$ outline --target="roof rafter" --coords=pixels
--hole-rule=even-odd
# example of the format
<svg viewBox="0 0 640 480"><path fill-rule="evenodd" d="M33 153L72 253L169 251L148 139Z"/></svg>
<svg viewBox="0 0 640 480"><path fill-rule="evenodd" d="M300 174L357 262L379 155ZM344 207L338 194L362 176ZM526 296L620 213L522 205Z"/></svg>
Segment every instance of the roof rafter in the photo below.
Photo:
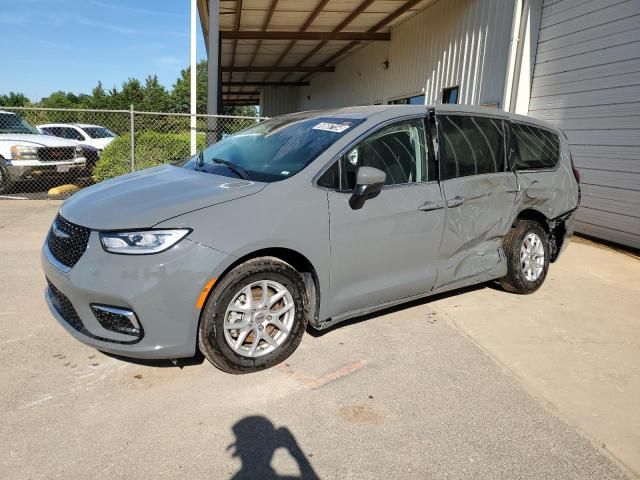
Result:
<svg viewBox="0 0 640 480"><path fill-rule="evenodd" d="M309 73L324 72L334 72L336 67L330 66L264 66L260 66L242 67L238 66L232 67L222 67L222 72L267 72L282 73L305 72Z"/></svg>
<svg viewBox="0 0 640 480"><path fill-rule="evenodd" d="M268 11L261 29L262 31L266 31L270 23L278 3L278 0L272 0ZM259 50L261 46L262 41L258 40L252 54L251 58L250 58L248 66L252 66L254 62ZM248 74L246 72L242 80L246 80Z"/></svg>
<svg viewBox="0 0 640 480"><path fill-rule="evenodd" d="M385 17L366 31L369 33L375 32L386 26L424 0L409 0L389 15ZM331 64L359 43L358 41L354 41L344 47L317 66L325 66ZM303 81L308 78L309 74L305 74L299 81Z"/></svg>
<svg viewBox="0 0 640 480"><path fill-rule="evenodd" d="M222 83L226 85L237 86L256 86L260 87L271 86L308 86L310 82L300 81L285 82L277 81L223 81Z"/></svg>
<svg viewBox="0 0 640 480"><path fill-rule="evenodd" d="M364 0L360 5L336 26L333 30L333 32L340 32L368 8L375 0ZM300 60L296 65L301 66L327 44L327 40L323 40L317 45ZM282 80L286 79L288 75L284 75Z"/></svg>
<svg viewBox="0 0 640 480"><path fill-rule="evenodd" d="M240 27L240 23L242 11L242 6L243 0L236 0L235 19L234 27L233 31L238 32ZM237 40L233 40L232 49L231 63L231 67L235 66L234 65L235 60L237 45ZM230 79L232 79L233 73L230 73Z"/></svg>
<svg viewBox="0 0 640 480"><path fill-rule="evenodd" d="M305 32L311 25L322 11L326 5L330 0L320 0L318 4L300 28L298 32ZM278 58L275 63L275 66L279 65L284 58L290 51L295 43L295 40L291 40L280 56ZM265 76L265 80L269 77L269 73Z"/></svg>
<svg viewBox="0 0 640 480"><path fill-rule="evenodd" d="M317 31L309 32L281 31L237 31L221 31L222 39L232 39L235 43L238 39L247 40L252 40L256 39L261 40L320 40L329 41L333 40L340 41L390 41L390 33L366 32L338 32L334 31L328 32L321 32Z"/></svg>

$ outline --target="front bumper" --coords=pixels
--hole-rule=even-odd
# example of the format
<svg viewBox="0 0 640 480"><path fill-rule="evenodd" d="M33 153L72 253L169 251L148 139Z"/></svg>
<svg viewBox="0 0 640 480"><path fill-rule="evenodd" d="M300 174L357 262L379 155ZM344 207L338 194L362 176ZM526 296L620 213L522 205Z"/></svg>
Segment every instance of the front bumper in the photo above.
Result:
<svg viewBox="0 0 640 480"><path fill-rule="evenodd" d="M91 232L87 249L75 266L71 269L64 268L52 258L46 244L43 248L41 258L42 267L49 282L70 301L82 325L69 318L64 318L52 301L52 291L47 287L45 297L52 314L69 333L82 342L97 349L115 354L137 358L158 359L192 357L196 350L198 321L200 312L196 305L200 292L227 256L223 253L186 239L167 251L152 255L118 255L107 253L102 249L97 232ZM92 304L107 305L132 310L136 315L144 331L143 337L132 343L132 337L103 328L96 318L91 308Z"/></svg>
<svg viewBox="0 0 640 480"><path fill-rule="evenodd" d="M37 160L11 160L5 161L5 167L11 181L20 181L31 180L44 177L63 175L76 172L85 169L87 165L87 160L83 157L79 157L72 160L64 161L51 161L45 162Z"/></svg>

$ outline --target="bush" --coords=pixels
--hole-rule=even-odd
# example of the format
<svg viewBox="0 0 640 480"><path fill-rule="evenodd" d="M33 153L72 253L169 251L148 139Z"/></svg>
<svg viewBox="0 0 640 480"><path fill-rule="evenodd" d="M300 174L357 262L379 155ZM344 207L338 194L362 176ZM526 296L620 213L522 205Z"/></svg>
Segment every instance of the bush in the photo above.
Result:
<svg viewBox="0 0 640 480"><path fill-rule="evenodd" d="M135 171L184 159L190 156L190 133L171 133L143 132L135 135ZM131 172L131 143L129 133L118 137L105 148L93 171L96 181L101 181ZM197 146L199 150L206 146L205 134L197 134Z"/></svg>

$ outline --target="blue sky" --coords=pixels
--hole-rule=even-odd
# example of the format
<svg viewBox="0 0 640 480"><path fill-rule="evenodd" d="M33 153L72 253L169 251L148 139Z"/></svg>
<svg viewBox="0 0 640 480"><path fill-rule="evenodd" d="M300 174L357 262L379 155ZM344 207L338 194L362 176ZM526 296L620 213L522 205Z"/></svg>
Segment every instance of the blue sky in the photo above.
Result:
<svg viewBox="0 0 640 480"><path fill-rule="evenodd" d="M71 91L75 93L89 93L100 79L105 88L118 87L129 77L143 79L150 74L157 74L160 82L169 88L189 61L189 17L190 0L0 0L0 59L2 72L0 76L0 94L16 91L22 92L34 101L56 90ZM198 30L198 59L206 58L201 30Z"/></svg>

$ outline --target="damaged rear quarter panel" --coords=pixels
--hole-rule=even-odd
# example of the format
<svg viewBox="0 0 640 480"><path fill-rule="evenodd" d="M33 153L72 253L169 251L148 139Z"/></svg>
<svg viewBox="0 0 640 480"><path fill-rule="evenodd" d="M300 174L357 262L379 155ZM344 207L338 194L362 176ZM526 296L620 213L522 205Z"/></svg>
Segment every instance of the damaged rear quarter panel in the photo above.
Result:
<svg viewBox="0 0 640 480"><path fill-rule="evenodd" d="M518 213L528 209L536 210L541 213L548 219L554 219L578 207L578 184L572 170L568 143L562 134L560 134L560 159L558 165L555 169L541 170L525 170L517 171L517 178L519 186L519 190L516 202L516 209Z"/></svg>

